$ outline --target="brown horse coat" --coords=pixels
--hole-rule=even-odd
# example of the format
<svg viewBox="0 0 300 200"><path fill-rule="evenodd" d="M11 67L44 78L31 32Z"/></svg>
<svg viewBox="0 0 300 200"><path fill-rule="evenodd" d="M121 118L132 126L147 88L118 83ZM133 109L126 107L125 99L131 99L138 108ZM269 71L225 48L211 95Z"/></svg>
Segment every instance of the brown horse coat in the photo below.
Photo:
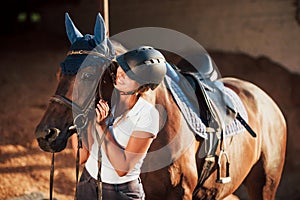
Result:
<svg viewBox="0 0 300 200"><path fill-rule="evenodd" d="M246 187L251 199L274 199L281 176L284 164L286 145L286 125L282 113L272 99L263 91L251 83L233 78L225 78L221 80L239 95L246 108L248 115L248 123L257 134L257 138L252 138L247 132L226 139L227 151L230 161L230 173L232 181L226 184L216 183L217 173L214 169L203 185L197 188L198 177L202 170L202 160L198 155L203 141L198 142L189 128L180 111L166 87L162 84L155 90L153 98L157 104L161 105L167 115L166 122L151 146L143 166L141 176L147 199L156 200L163 198L167 200L182 199L222 199L228 197L243 183ZM61 151L66 147L68 139L72 134L70 128L73 124L72 104L62 98L67 98L72 101L83 102L88 95L86 90L80 91L77 96L80 100L74 98L74 86L76 74L60 74L58 87L44 115L36 129L35 134L41 148L46 151L56 152ZM111 44L107 39L103 20L98 17L95 29L95 37L102 50L107 50ZM89 45L93 37L79 35L73 24L67 17L67 24L73 27L72 31L78 36L69 38L72 44L84 39ZM104 51L95 53L102 59L102 64L109 59L105 57ZM85 70L94 70L90 67L82 69L81 76ZM199 192L193 197L195 188ZM80 81L75 84L81 85Z"/></svg>

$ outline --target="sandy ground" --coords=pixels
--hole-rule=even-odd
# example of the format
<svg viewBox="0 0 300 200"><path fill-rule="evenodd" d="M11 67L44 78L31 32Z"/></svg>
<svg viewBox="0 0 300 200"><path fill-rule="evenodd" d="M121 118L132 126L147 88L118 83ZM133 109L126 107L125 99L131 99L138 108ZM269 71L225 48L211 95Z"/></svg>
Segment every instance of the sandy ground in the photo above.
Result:
<svg viewBox="0 0 300 200"><path fill-rule="evenodd" d="M56 87L56 79L55 74L59 64L65 56L67 48L66 38L46 38L38 34L39 39L38 44L34 44L30 36L23 36L21 42L20 37L16 38L1 38L5 47L1 49L0 70L0 98L1 102L0 111L0 177L0 200L4 200L37 191L44 193L49 198L49 177L51 158L51 154L41 151L38 146L34 136L34 130L42 116L47 106L49 98L54 92ZM56 153L54 191L54 197L60 200L66 199L73 199L75 180L75 161L69 146L67 149L60 153ZM299 174L294 170L285 171L278 192L276 199L300 199ZM245 192L242 188L239 192L241 199L246 199Z"/></svg>
<svg viewBox="0 0 300 200"><path fill-rule="evenodd" d="M48 99L55 90L56 86L56 80L55 73L65 53L65 49L60 49L48 44L40 43L40 48L33 44L31 39L25 36L22 42L17 38L9 38L8 41L16 41L12 47L5 46L6 51L1 53L0 70L1 70L0 89L1 93L0 96L1 101L0 114L0 132L1 136L0 145L0 199L5 199L18 196L36 191L44 192L48 197L49 189L49 178L51 155L40 150L34 136L34 130L42 116L45 109L48 103ZM72 199L74 193L75 177L75 161L70 149L66 150L56 155L55 169L54 196L59 199Z"/></svg>

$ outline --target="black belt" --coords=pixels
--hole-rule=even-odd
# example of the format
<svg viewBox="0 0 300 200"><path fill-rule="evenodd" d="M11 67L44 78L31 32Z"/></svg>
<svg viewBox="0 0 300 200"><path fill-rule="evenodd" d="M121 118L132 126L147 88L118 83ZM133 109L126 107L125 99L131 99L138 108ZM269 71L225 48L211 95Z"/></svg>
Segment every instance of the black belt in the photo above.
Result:
<svg viewBox="0 0 300 200"><path fill-rule="evenodd" d="M106 190L112 190L116 191L123 190L131 186L137 185L141 182L139 178L137 179L135 179L135 180L124 183L118 184L111 184L102 182L102 188Z"/></svg>
<svg viewBox="0 0 300 200"><path fill-rule="evenodd" d="M141 183L141 179L139 178L128 182L127 182L119 184L113 184L102 182L102 188L108 190L121 190L126 188L132 185L140 184ZM86 169L87 168L84 168L82 174L82 176L84 179L94 183L96 186L97 184L97 180L92 177Z"/></svg>

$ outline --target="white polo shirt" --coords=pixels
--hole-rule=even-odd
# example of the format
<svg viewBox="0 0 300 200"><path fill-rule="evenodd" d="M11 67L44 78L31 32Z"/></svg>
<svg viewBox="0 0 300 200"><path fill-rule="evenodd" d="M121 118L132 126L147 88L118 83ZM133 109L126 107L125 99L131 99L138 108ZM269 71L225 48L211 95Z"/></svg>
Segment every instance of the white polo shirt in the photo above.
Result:
<svg viewBox="0 0 300 200"><path fill-rule="evenodd" d="M141 97L140 97L136 103L128 113L124 116L121 115L114 120L114 125L108 128L116 141L121 147L125 149L127 145L131 135L135 131L142 131L151 133L155 138L159 130L159 114L156 108L151 104ZM143 161L146 155L146 152L132 170L122 177L118 176L114 168L107 157L104 150L102 149L102 160L101 177L103 182L113 184L119 184L127 182L134 180L138 178L140 174ZM97 179L98 169L98 150L99 146L95 137L95 133L93 133L94 141L95 141L90 151L90 155L85 165L87 170L93 178Z"/></svg>

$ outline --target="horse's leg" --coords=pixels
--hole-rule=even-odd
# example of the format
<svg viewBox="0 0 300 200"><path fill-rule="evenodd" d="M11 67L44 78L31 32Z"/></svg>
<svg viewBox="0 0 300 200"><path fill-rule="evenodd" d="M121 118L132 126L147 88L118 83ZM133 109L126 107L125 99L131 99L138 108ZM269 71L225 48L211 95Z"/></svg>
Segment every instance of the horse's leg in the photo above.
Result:
<svg viewBox="0 0 300 200"><path fill-rule="evenodd" d="M146 199L159 200L163 198L166 200L192 200L192 193L197 183L197 178L198 178L195 154L199 144L195 139L195 137L189 128L183 117L177 109L177 114L174 118L175 111L172 112L172 116L168 120L170 125L165 128L165 132L160 133L159 137L170 136L171 134L172 138L164 138L159 141L166 139L168 143L163 148L154 146L156 143L152 146L154 153L150 160L145 160L143 169L147 172L150 166L156 163L166 163L170 160L171 164L161 169L141 174L146 195ZM160 152L158 154L154 151ZM159 138L156 138L157 142ZM171 133L175 134L172 136Z"/></svg>
<svg viewBox="0 0 300 200"><path fill-rule="evenodd" d="M196 163L195 156L191 156L196 154L195 153L196 148L190 148L182 157L180 162L182 166L181 167L182 175L183 173L182 180L182 185L184 192L183 199L186 200L191 200L192 198L193 192L197 184L198 176Z"/></svg>
<svg viewBox="0 0 300 200"><path fill-rule="evenodd" d="M256 200L263 199L275 199L275 197L278 185L280 181L284 161L275 163L274 162L270 162L271 160L262 157L259 161L252 169L250 173L247 177L244 182L244 184L247 189L250 199Z"/></svg>
<svg viewBox="0 0 300 200"><path fill-rule="evenodd" d="M173 164L169 169L170 176L173 187L174 186L181 191L179 196L178 192L174 192L168 199L172 200L175 199L191 200L192 198L193 192L197 184L198 176L196 161L195 155L199 145L196 141L194 136L189 129L186 123L182 121L181 133L183 134L179 137L180 143L177 143L176 148L181 149L182 154Z"/></svg>
<svg viewBox="0 0 300 200"><path fill-rule="evenodd" d="M157 200L161 200L163 196L165 200L192 200L192 193L197 183L197 170L195 162L195 150L193 150L195 143L195 141L184 153L169 166L159 170L142 174L142 180L144 180L144 189L146 193L146 199Z"/></svg>
<svg viewBox="0 0 300 200"><path fill-rule="evenodd" d="M282 149L283 145L280 139L278 137L278 145L271 145L267 148L265 150L262 150L262 154L261 158L257 164L253 167L250 173L245 180L244 184L246 187L249 195L251 199L255 200L262 199L275 199L277 188L279 184L283 168L284 160L284 156L281 152L277 152L278 149ZM261 147L264 148L265 144Z"/></svg>
<svg viewBox="0 0 300 200"><path fill-rule="evenodd" d="M232 194L224 198L222 199L224 200L240 200L238 199L240 198L235 195Z"/></svg>
<svg viewBox="0 0 300 200"><path fill-rule="evenodd" d="M261 112L256 114L261 117L260 121L262 121L260 133L261 141L261 154L260 159L255 165L252 169L250 173L245 180L244 183L251 199L275 199L276 192L278 187L283 169L284 162L285 158L286 144L286 126L284 118L278 108L272 100L265 94L261 93L258 105L263 106L257 110Z"/></svg>
<svg viewBox="0 0 300 200"><path fill-rule="evenodd" d="M190 159L189 159L187 155L184 155L180 158L169 167L169 169L171 184L173 187L166 198L168 200L191 200L193 191L197 183L197 171L195 166L194 168L195 162L195 160L193 164ZM188 156L191 157L193 156Z"/></svg>
<svg viewBox="0 0 300 200"><path fill-rule="evenodd" d="M255 164L248 175L243 184L244 184L247 190L250 199L257 200L263 199L263 189L265 182L265 176L263 166L263 164L261 160L259 160L257 164Z"/></svg>

